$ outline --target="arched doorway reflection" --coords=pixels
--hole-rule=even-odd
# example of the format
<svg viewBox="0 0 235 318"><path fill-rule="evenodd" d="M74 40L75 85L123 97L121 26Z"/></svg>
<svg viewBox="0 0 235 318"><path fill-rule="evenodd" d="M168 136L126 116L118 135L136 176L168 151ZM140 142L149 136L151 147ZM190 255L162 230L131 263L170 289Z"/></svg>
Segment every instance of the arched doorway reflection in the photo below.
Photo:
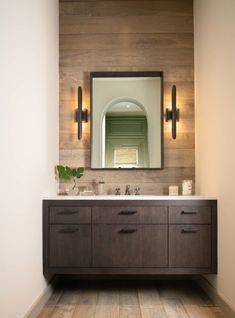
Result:
<svg viewBox="0 0 235 318"><path fill-rule="evenodd" d="M129 98L119 98L119 99L108 104L103 115L102 126L102 149L103 157L102 164L104 168L138 168L149 167L148 138L148 123L147 114L144 106L137 101Z"/></svg>

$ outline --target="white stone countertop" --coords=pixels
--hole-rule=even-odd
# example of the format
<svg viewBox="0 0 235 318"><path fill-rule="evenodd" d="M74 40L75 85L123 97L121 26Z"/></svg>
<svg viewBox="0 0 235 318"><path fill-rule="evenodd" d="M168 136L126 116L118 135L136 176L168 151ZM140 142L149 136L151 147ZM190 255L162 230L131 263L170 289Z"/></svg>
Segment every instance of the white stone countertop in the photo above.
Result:
<svg viewBox="0 0 235 318"><path fill-rule="evenodd" d="M75 196L65 195L58 195L56 196L47 196L43 197L43 200L217 200L217 198L216 197L204 196L192 195L194 196L186 196L178 195L180 196L158 195L88 195L84 196L80 195Z"/></svg>

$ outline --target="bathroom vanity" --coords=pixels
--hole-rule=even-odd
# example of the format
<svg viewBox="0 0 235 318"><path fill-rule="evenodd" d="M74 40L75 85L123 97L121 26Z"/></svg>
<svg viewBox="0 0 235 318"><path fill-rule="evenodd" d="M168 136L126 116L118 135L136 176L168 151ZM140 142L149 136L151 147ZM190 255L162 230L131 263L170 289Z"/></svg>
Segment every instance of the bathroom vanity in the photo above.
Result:
<svg viewBox="0 0 235 318"><path fill-rule="evenodd" d="M214 198L195 197L141 196L96 196L92 197L56 197L43 200L43 268L45 274L113 275L148 275L171 274L208 274L217 272L217 202Z"/></svg>

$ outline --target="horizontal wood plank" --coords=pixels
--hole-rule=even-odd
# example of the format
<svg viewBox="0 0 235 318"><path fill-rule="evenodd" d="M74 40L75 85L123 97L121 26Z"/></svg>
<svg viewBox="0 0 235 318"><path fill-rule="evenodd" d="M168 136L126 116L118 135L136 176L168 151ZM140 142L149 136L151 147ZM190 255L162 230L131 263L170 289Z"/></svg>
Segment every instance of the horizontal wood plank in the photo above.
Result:
<svg viewBox="0 0 235 318"><path fill-rule="evenodd" d="M166 317L179 318L201 317L206 318L226 318L220 307L218 307L211 301L207 295L202 292L194 282L181 280L173 281L175 280L163 281L156 281L156 291L153 290L153 283L140 281L136 283L130 282L121 283L117 281L113 281L108 284L100 283L86 284L83 288L83 301L78 304L75 308L70 305L71 301L68 297L67 301L54 307L47 304L37 318L66 318L70 317L73 312L73 318L104 318L108 317L113 318L123 318L132 317L136 318L140 317L145 318L162 318ZM77 297L77 288L72 288L70 296L72 298ZM139 300L133 302L136 296L136 292L141 290L141 295L139 295ZM135 305L124 305L131 302ZM65 286L65 294L67 291L68 287ZM127 301L126 297L129 297L131 301ZM82 284L79 280L76 284Z"/></svg>
<svg viewBox="0 0 235 318"><path fill-rule="evenodd" d="M193 33L153 33L149 34L146 34L128 34L128 36L125 34L76 34L60 35L60 50L91 49L95 50L104 49L114 49L112 50L129 49L130 47L133 49L148 49L171 48L186 48L193 49Z"/></svg>
<svg viewBox="0 0 235 318"><path fill-rule="evenodd" d="M60 67L60 80L61 84L65 83L77 85L78 84L82 84L89 82L90 72L93 72L108 71L106 72L115 71L164 71L164 80L167 82L194 82L194 69L193 65L186 65L183 67L180 65L164 65L157 62L155 65L137 66L126 65L122 66L110 65L112 66L96 66L98 65L92 66L87 65L79 66L77 65L72 68L70 66L66 66Z"/></svg>
<svg viewBox="0 0 235 318"><path fill-rule="evenodd" d="M111 34L120 33L125 34L136 33L134 34L143 33L193 33L193 21L192 17L184 16L158 16L156 19L156 16L124 16L126 17L115 16L115 18L107 16L99 17L88 17L73 15L64 15L60 17L60 34L102 34L113 33Z"/></svg>
<svg viewBox="0 0 235 318"><path fill-rule="evenodd" d="M117 50L108 49L106 50L84 50L81 49L77 50L60 50L60 67L66 67L81 66L87 64L91 66L109 66L117 64L121 66L130 65L138 65L143 66L147 64L151 65L155 65L156 63L172 65L181 65L182 67L185 65L193 65L193 49L158 49L146 50L142 49L136 50L137 49Z"/></svg>
<svg viewBox="0 0 235 318"><path fill-rule="evenodd" d="M70 15L89 16L87 17L94 16L137 16L162 15L173 16L177 15L182 16L192 16L193 14L192 6L191 1L186 0L170 1L151 1L147 0L138 2L134 1L99 1L98 6L96 1L89 2L85 1L61 3L60 8L60 15Z"/></svg>

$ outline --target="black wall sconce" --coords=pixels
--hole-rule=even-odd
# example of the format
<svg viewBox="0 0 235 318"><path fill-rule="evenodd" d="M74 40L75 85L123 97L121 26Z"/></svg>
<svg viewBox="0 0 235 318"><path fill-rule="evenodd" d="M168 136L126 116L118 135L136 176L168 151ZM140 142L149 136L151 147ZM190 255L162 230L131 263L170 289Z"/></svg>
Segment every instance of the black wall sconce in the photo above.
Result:
<svg viewBox="0 0 235 318"><path fill-rule="evenodd" d="M172 87L172 110L166 109L166 116L165 114L166 121L167 123L170 119L172 122L172 138L175 139L176 139L177 132L176 127L176 122L179 121L179 109L177 109L176 98L176 87L174 84Z"/></svg>
<svg viewBox="0 0 235 318"><path fill-rule="evenodd" d="M82 87L80 86L78 87L77 98L78 107L75 111L75 122L77 122L78 123L77 128L77 134L79 141L82 137L82 122L88 122L88 110L86 109L82 110Z"/></svg>

